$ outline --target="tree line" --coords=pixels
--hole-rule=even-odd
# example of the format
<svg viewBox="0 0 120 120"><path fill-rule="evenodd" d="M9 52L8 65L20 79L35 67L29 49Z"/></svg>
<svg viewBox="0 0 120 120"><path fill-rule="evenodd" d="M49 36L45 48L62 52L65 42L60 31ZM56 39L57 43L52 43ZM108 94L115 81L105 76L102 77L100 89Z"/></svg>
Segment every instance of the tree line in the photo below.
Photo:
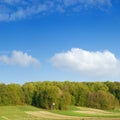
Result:
<svg viewBox="0 0 120 120"><path fill-rule="evenodd" d="M60 110L65 109L69 109L69 106L72 105L88 107L96 108L101 109L115 109L119 107L120 105L120 82L108 82L110 81L104 82L71 82L67 81L63 82L58 82L52 81L54 82L45 81L43 82L29 82L22 85L16 84L7 84L1 83L0 86L0 105L17 105L26 104L31 105L42 108L49 109L58 109Z"/></svg>

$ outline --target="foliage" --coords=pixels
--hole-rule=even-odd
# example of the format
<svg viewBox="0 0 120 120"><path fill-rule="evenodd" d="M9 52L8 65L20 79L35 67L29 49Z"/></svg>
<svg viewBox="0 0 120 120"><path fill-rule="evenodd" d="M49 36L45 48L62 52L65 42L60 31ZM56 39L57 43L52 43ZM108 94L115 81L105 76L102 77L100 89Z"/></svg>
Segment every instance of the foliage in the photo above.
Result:
<svg viewBox="0 0 120 120"><path fill-rule="evenodd" d="M24 103L24 94L20 85L16 84L11 84L7 85L3 84L0 84L0 105L15 105Z"/></svg>
<svg viewBox="0 0 120 120"><path fill-rule="evenodd" d="M119 104L116 98L114 97L116 96L114 96L110 93L103 91L99 91L97 92L93 92L88 95L88 105L87 106L89 107L103 109L113 109L117 107L118 105L119 107Z"/></svg>
<svg viewBox="0 0 120 120"><path fill-rule="evenodd" d="M0 83L0 105L17 105L24 104L33 105L41 108L50 109L58 109L62 110L65 109L69 109L69 106L72 105L82 106L89 107L97 108L102 109L117 109L115 108L119 107L120 97L120 83L118 82L71 82L67 81L63 82L52 82L47 81L43 82L33 82L25 83L25 84L21 86L18 84L8 84L8 85Z"/></svg>

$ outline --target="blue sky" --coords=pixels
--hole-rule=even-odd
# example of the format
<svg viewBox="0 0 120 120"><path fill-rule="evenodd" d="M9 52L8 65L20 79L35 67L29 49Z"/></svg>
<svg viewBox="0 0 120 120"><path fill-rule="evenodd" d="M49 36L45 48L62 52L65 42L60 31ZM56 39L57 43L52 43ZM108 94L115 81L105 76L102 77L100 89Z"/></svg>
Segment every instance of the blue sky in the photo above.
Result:
<svg viewBox="0 0 120 120"><path fill-rule="evenodd" d="M0 82L9 83L19 83L21 84L30 81L38 81L51 80L62 81L66 80L77 81L104 81L108 80L115 81L120 81L120 46L120 13L119 15L120 7L120 0L45 0L47 1L41 0L1 0L0 3Z"/></svg>

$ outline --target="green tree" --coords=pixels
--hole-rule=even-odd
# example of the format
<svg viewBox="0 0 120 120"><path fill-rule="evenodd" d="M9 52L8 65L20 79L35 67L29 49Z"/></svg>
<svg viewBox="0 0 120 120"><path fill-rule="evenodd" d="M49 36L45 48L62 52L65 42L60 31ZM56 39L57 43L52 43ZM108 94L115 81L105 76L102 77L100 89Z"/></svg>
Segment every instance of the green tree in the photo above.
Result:
<svg viewBox="0 0 120 120"><path fill-rule="evenodd" d="M18 84L10 84L7 86L8 92L8 96L10 104L15 105L21 104L25 103L25 99L24 94L20 85Z"/></svg>
<svg viewBox="0 0 120 120"><path fill-rule="evenodd" d="M7 85L3 84L0 84L0 105L9 105L10 104L9 97L7 96L9 96L8 92Z"/></svg>
<svg viewBox="0 0 120 120"><path fill-rule="evenodd" d="M88 102L88 105L87 106L89 107L101 109L115 109L118 105L119 107L119 104L117 100L113 95L108 92L102 91L96 91L98 92L93 92L88 95L88 100L87 98Z"/></svg>
<svg viewBox="0 0 120 120"><path fill-rule="evenodd" d="M108 86L110 93L112 93L119 101L120 104L120 83L118 82L111 82L108 81L104 83Z"/></svg>
<svg viewBox="0 0 120 120"><path fill-rule="evenodd" d="M35 89L35 87L34 83L30 83L32 82L28 83L25 83L22 87L24 94L25 98L25 102L26 104L30 104L31 106L32 102Z"/></svg>

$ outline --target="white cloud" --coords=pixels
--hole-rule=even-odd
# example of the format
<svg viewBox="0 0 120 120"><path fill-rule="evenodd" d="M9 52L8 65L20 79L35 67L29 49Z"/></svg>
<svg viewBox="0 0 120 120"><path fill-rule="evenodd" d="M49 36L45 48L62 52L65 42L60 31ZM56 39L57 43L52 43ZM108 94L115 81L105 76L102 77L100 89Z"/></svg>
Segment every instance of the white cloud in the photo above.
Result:
<svg viewBox="0 0 120 120"><path fill-rule="evenodd" d="M50 61L52 64L54 66L58 68L70 71L73 71L79 73L81 75L89 77L115 77L119 75L120 75L120 60L116 58L114 54L112 52L108 51L104 51L102 52L98 51L94 52L88 51L81 49L77 48L73 48L69 51L55 54L50 60Z"/></svg>
<svg viewBox="0 0 120 120"><path fill-rule="evenodd" d="M47 0L43 1L39 0L7 0L0 0L0 21L11 21L20 19L24 19L28 17L30 17L34 15L42 15L44 13L48 13L59 12L64 13L69 11L70 12L78 12L87 8L95 8L93 7L100 9L102 8L105 9L111 6L112 6L112 0L54 0L56 1L51 0Z"/></svg>
<svg viewBox="0 0 120 120"><path fill-rule="evenodd" d="M26 54L28 53L23 53L22 51L18 51L14 50L13 52L12 50L12 55L11 56L5 55L1 55L0 58L0 64L15 65L17 65L25 67L33 65L38 66L40 63L38 60L30 55Z"/></svg>

